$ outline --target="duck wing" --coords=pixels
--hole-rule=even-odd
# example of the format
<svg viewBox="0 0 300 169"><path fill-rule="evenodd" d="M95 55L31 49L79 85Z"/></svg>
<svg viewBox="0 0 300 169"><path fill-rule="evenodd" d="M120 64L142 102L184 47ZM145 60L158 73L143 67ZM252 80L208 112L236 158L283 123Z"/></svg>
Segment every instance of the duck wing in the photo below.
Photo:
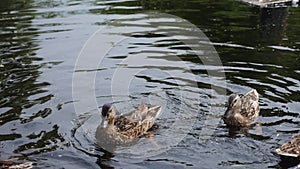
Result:
<svg viewBox="0 0 300 169"><path fill-rule="evenodd" d="M148 111L148 107L145 104L143 100L141 104L136 110L133 110L129 112L125 113L121 115L119 115L131 121L136 122L141 122L146 116Z"/></svg>
<svg viewBox="0 0 300 169"><path fill-rule="evenodd" d="M280 148L276 149L277 153L281 155L295 157L300 157L300 134L299 134L289 141L283 144Z"/></svg>
<svg viewBox="0 0 300 169"><path fill-rule="evenodd" d="M142 115L142 120L137 121L133 121L123 116L118 116L115 122L115 126L117 127L117 131L122 134L130 138L136 138L141 136L147 132L153 125L155 121L155 120L160 113L161 111L161 106L152 106L146 109L148 110L144 113L145 112L140 112Z"/></svg>
<svg viewBox="0 0 300 169"><path fill-rule="evenodd" d="M253 121L258 117L259 113L259 101L258 103L259 97L257 91L254 89L253 89L242 97L242 102L241 115L250 121Z"/></svg>
<svg viewBox="0 0 300 169"><path fill-rule="evenodd" d="M137 126L139 123L138 121L134 121L130 119L128 119L128 118L121 115L121 116L116 117L115 121L114 125L115 124L117 132L124 132L133 128Z"/></svg>
<svg viewBox="0 0 300 169"><path fill-rule="evenodd" d="M117 131L123 134L127 135L126 133L131 130L134 130L138 125L142 123L142 121L145 117L147 113L148 109L143 100L141 104L136 110L135 110L125 113L116 117L115 122L115 124Z"/></svg>

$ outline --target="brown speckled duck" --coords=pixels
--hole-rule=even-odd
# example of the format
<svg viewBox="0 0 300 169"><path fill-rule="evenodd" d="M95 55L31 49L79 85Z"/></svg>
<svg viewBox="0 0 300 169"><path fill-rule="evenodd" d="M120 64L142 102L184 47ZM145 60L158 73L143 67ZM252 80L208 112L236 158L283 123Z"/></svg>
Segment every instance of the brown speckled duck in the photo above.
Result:
<svg viewBox="0 0 300 169"><path fill-rule="evenodd" d="M237 94L232 94L229 96L227 109L223 117L223 120L227 125L232 126L242 127L247 126L254 122L257 118L259 114L259 104L258 99L259 101L259 96L256 90L252 88L252 90L241 97Z"/></svg>
<svg viewBox="0 0 300 169"><path fill-rule="evenodd" d="M31 169L33 167L33 163L31 162L18 163L19 159L20 158L9 158L11 159L4 160L0 160L0 168L3 169L1 168L6 169Z"/></svg>
<svg viewBox="0 0 300 169"><path fill-rule="evenodd" d="M290 140L282 145L281 146L280 148L276 149L276 152L280 155L294 157L300 157L300 134L298 134L298 135L294 137Z"/></svg>
<svg viewBox="0 0 300 169"><path fill-rule="evenodd" d="M131 139L139 137L147 133L148 130L153 126L156 119L161 111L161 106L154 105L149 107L147 107L143 102L138 109L119 115L112 104L104 104L102 108L102 113L101 111L102 119L101 123L98 127L96 133L96 137L108 137L105 139L109 139L115 142L122 143L126 142Z"/></svg>

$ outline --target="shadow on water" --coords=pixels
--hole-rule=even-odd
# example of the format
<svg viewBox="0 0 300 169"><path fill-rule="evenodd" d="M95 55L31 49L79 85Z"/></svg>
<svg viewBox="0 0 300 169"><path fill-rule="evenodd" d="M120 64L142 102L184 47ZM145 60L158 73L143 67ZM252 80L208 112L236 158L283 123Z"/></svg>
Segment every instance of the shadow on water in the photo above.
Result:
<svg viewBox="0 0 300 169"><path fill-rule="evenodd" d="M294 167L300 164L300 158L291 157L281 156L280 159L280 161L277 167L284 168L282 169L290 168ZM297 168L300 166L296 167Z"/></svg>
<svg viewBox="0 0 300 169"><path fill-rule="evenodd" d="M299 165L297 168L296 166L300 164L300 158L291 157L281 156L280 157L280 161L277 166L275 166L273 167L280 168L291 168L295 167L295 169L299 168Z"/></svg>
<svg viewBox="0 0 300 169"><path fill-rule="evenodd" d="M102 168L109 169L113 169L114 167L109 165L109 163L112 159L115 156L112 153L108 152L105 150L99 147L97 148L99 149L95 149L99 152L101 152L104 154L102 155L97 157L97 159L96 164L97 164Z"/></svg>

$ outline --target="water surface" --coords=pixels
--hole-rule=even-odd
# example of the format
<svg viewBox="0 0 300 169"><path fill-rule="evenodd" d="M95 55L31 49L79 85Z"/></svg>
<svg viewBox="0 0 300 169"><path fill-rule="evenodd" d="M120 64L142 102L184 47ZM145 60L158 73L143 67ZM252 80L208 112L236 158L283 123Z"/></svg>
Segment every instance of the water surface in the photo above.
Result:
<svg viewBox="0 0 300 169"><path fill-rule="evenodd" d="M230 167L257 168L284 168L286 164L274 152L275 148L299 132L300 120L300 77L300 37L300 10L296 7L291 8L259 9L234 1L210 1L206 0L172 1L137 1L133 0L103 1L93 1L55 0L47 2L39 1L1 0L0 7L1 16L0 35L0 158L19 157L33 162L37 168L155 168L159 167L170 168L190 167L195 168L226 168ZM97 119L100 119L99 109L87 106L75 111L75 104L89 101L89 96L83 94L79 100L74 99L72 93L73 74L95 73L95 97L99 108L104 103L114 101L120 110L129 110L133 106L138 106L141 99L164 105L162 116L158 120L159 129L155 131L155 138L159 138L154 146L153 157L145 154L139 158L130 153L130 148L117 153L110 153L97 146L91 134L97 125ZM217 51L223 66L206 66L191 49L180 41L180 37L165 36L166 29L180 29L176 24L171 26L171 21L166 17L158 22L165 23L167 27L147 28L142 24L148 21L139 14L146 12L159 12L171 14L187 20L203 31ZM81 50L88 38L96 31L105 28L107 23L126 16L129 23L136 22L133 32L126 34L127 38L116 45L109 51L97 69L76 69L75 64ZM230 131L220 119L225 109L226 98L221 91L244 93L255 87L260 94L261 113L258 120L262 122L261 128L255 126L245 131ZM128 96L123 94L123 83L114 83L115 96L111 92L111 84L117 70L137 72L130 82ZM157 153L159 147L164 145L162 138L169 142L182 136L180 143L175 143L165 151ZM81 81L80 85L85 89L79 92L91 89L91 84ZM138 62L121 63L138 58ZM225 72L225 78L218 75ZM175 122L184 119L183 124ZM185 77L197 77L191 80ZM209 71L216 73L208 75Z"/></svg>

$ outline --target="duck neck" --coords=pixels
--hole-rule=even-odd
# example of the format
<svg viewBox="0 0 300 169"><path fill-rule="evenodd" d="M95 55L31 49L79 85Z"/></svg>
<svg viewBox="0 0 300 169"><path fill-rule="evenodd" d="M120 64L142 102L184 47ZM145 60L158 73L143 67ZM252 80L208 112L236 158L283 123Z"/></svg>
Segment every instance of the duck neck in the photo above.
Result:
<svg viewBox="0 0 300 169"><path fill-rule="evenodd" d="M106 120L108 121L108 125L113 125L115 120L115 116L111 116Z"/></svg>

